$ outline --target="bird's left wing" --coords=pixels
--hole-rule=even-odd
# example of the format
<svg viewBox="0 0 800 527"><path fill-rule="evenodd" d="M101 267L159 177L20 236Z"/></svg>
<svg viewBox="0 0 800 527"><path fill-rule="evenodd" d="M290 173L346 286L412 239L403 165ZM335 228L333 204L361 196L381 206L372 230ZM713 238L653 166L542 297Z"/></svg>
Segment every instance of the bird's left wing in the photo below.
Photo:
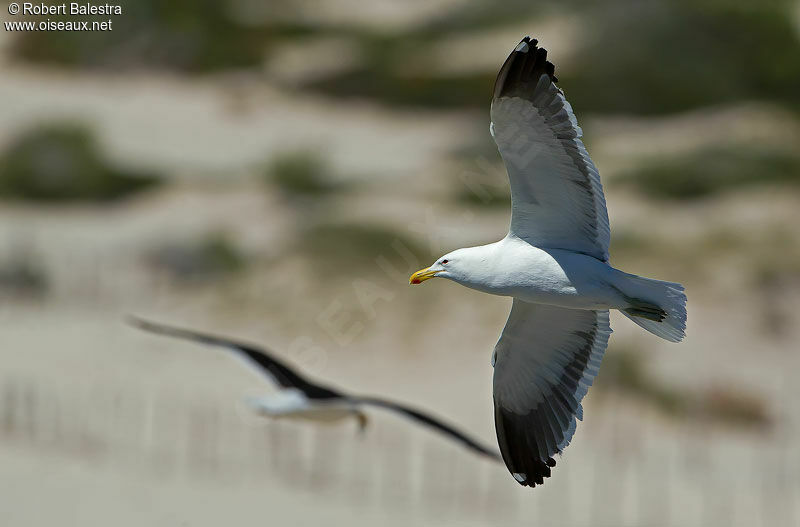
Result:
<svg viewBox="0 0 800 527"><path fill-rule="evenodd" d="M154 333L199 342L204 344L226 348L234 352L258 373L266 376L283 388L296 388L300 390L308 397L312 399L323 399L344 397L343 395L326 387L310 381L273 355L261 348L227 338L160 324L133 317L129 317L130 323L139 328Z"/></svg>
<svg viewBox="0 0 800 527"><path fill-rule="evenodd" d="M495 348L494 359L494 398L496 431L501 452L508 469L520 484L530 486L543 483L543 477L550 477L550 468L555 465L553 457L568 445L576 429L576 419L582 419L582 400L597 373L611 333L608 311L576 310L525 302L515 299L507 323Z"/></svg>
<svg viewBox="0 0 800 527"><path fill-rule="evenodd" d="M484 445L453 426L446 423L441 420L419 410L410 407L406 405L383 399L372 397L356 397L350 399L356 402L371 405L390 410L411 418L419 423L432 429L460 443L472 451L497 461L502 460L496 449Z"/></svg>
<svg viewBox="0 0 800 527"><path fill-rule="evenodd" d="M510 233L538 247L569 250L586 254L607 262L610 237L609 223L600 177L581 139L582 133L571 107L556 84L553 64L547 61L547 50L537 47L537 41L526 36L511 53L501 68L496 81L491 108L491 131L506 166L510 182L512 198L512 214Z"/></svg>

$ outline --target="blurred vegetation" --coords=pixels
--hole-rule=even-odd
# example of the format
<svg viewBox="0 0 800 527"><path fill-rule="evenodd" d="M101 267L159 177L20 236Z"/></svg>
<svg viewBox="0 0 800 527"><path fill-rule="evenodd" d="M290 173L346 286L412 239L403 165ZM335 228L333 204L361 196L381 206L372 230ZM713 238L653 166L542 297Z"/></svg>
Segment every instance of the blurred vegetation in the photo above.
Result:
<svg viewBox="0 0 800 527"><path fill-rule="evenodd" d="M790 152L739 146L705 148L683 156L667 157L651 160L641 168L621 175L615 180L633 185L640 191L652 197L668 199L692 199L706 197L747 186L774 184L788 184L800 186L800 152Z"/></svg>
<svg viewBox="0 0 800 527"><path fill-rule="evenodd" d="M581 111L617 113L659 114L746 99L773 100L800 110L800 40L792 23L793 2L789 0L768 0L761 2L733 2L722 0L667 0L640 2L633 0L619 0L606 3L586 12L592 22L586 26L589 37L575 55L577 61L569 71L558 72L560 80L574 106Z"/></svg>
<svg viewBox="0 0 800 527"><path fill-rule="evenodd" d="M600 392L616 390L634 397L637 401L651 405L666 414L676 418L702 420L737 427L769 427L773 422L765 400L761 397L740 388L720 385L700 390L691 390L671 386L656 378L646 369L645 362L646 355L640 350L633 350L622 348L615 348L606 353L597 383Z"/></svg>
<svg viewBox="0 0 800 527"><path fill-rule="evenodd" d="M7 261L0 263L0 296L39 298L44 297L49 288L50 284L47 274L41 261L31 253L25 250L14 252Z"/></svg>
<svg viewBox="0 0 800 527"><path fill-rule="evenodd" d="M138 0L124 4L123 15L112 19L114 24L112 31L51 32L39 31L24 32L16 36L13 51L19 57L32 61L88 68L118 69L143 68L169 69L188 72L201 72L257 66L263 62L268 45L280 30L248 25L236 18L231 2L214 0L177 0L169 3L156 0ZM70 17L48 16L52 20L70 20ZM291 28L285 30L291 34Z"/></svg>
<svg viewBox="0 0 800 527"><path fill-rule="evenodd" d="M461 168L453 186L456 191L455 197L456 201L471 207L502 208L510 208L511 200L510 191L507 176L504 168L486 163L479 163L473 168Z"/></svg>
<svg viewBox="0 0 800 527"><path fill-rule="evenodd" d="M100 154L94 138L87 128L69 123L56 123L35 130L23 135L10 144L0 156L0 197L36 201L106 201L118 199L151 186L161 180L150 175L130 173L109 166Z"/></svg>
<svg viewBox="0 0 800 527"><path fill-rule="evenodd" d="M304 87L339 97L370 98L389 105L445 108L470 107L485 109L490 101L497 70L462 74L442 74L434 69L418 70L408 67L427 53L430 46L446 38L518 22L522 17L554 12L548 2L535 3L523 0L509 0L500 3L482 0L468 3L460 3L419 25L399 33L386 34L351 28L338 30L338 34L348 36L356 42L364 59L358 67L310 82ZM515 43L509 43L510 50Z"/></svg>
<svg viewBox="0 0 800 527"><path fill-rule="evenodd" d="M672 388L662 384L655 380L646 369L644 360L646 355L636 350L630 350L617 348L607 352L603 360L603 368L598 380L598 386L601 390L611 388L619 390L636 396L637 400L651 404L660 410L671 415L678 415L686 412L689 402L683 390Z"/></svg>
<svg viewBox="0 0 800 527"><path fill-rule="evenodd" d="M480 1L457 5L420 25L399 33L386 34L362 29L339 29L337 33L351 38L358 46L363 60L357 67L306 83L303 87L338 97L370 98L392 106L448 108L472 108L485 109L490 101L497 70L459 74L443 74L434 68L420 69L408 67L427 54L431 46L443 39L510 23L516 23L526 14L540 13L548 7L544 3L536 4L519 0L510 0L503 3Z"/></svg>
<svg viewBox="0 0 800 527"><path fill-rule="evenodd" d="M407 257L423 262L431 258L430 252L424 248L415 240L405 234L390 228L375 225L357 224L341 224L325 223L313 226L306 230L298 237L299 249L308 260L322 272L329 272L341 275L347 273L361 273L379 269L378 260L383 258L388 263L404 270L408 266Z"/></svg>
<svg viewBox="0 0 800 527"><path fill-rule="evenodd" d="M789 291L797 290L800 286L800 268L793 273L786 273L778 271L769 271L757 273L756 280L756 293L753 300L758 304L757 315L762 333L772 339L780 339L790 336L794 325L794 314L795 308L794 303L787 299L785 293Z"/></svg>
<svg viewBox="0 0 800 527"><path fill-rule="evenodd" d="M709 388L702 393L701 412L706 415L713 416L716 420L733 425L737 425L749 427L758 426L763 426L767 427L772 424L772 418L764 399L752 393L739 389L734 390L727 386L720 385Z"/></svg>
<svg viewBox="0 0 800 527"><path fill-rule="evenodd" d="M156 269L167 272L171 277L177 280L191 282L198 282L211 281L232 276L242 271L246 266L247 261L244 254L230 237L224 233L217 232L208 234L201 238L192 242L184 242L173 244L166 244L156 248L147 255L147 262Z"/></svg>
<svg viewBox="0 0 800 527"><path fill-rule="evenodd" d="M480 192L476 192L470 188L462 185L457 195L457 201L472 207L502 208L506 208L510 209L511 201L510 194L507 187L493 186L483 187Z"/></svg>
<svg viewBox="0 0 800 527"><path fill-rule="evenodd" d="M561 12L568 6L571 10L579 5L570 6L570 2L565 2L557 0L547 0L536 2L528 0L506 0L502 2L495 2L487 0L456 4L449 10L445 11L428 21L418 30L420 34L428 36L447 36L472 31L490 29L519 23L520 20L529 19L534 17L541 18Z"/></svg>
<svg viewBox="0 0 800 527"><path fill-rule="evenodd" d="M743 234L731 228L709 228L692 237L685 236L667 239L655 236L646 231L621 230L613 235L611 249L615 254L634 260L638 259L650 263L648 258L677 260L690 259L693 255L702 254L707 257L714 256L709 262L697 261L693 263L700 265L710 262L713 266L721 258L731 258L737 255L748 258L756 254L761 262L770 263L770 254L764 254L769 247L773 247L782 240L787 249L780 257L790 257L782 263L792 266L800 264L800 249L795 242L794 237L787 234L784 229L768 227L749 233ZM789 260L797 263L789 265Z"/></svg>
<svg viewBox="0 0 800 527"><path fill-rule="evenodd" d="M285 195L289 197L299 197L320 196L328 194L340 189L340 185L335 184L332 180L329 168L320 154L310 151L294 151L278 155L272 161L265 172L265 179L268 183L276 186Z"/></svg>
<svg viewBox="0 0 800 527"><path fill-rule="evenodd" d="M455 166L453 170L456 175L452 186L455 191L454 197L455 201L471 207L502 208L510 207L511 200L509 183L507 173L497 148L496 144L486 129L485 122L481 122L480 133L475 134L477 140L451 152L450 157Z"/></svg>
<svg viewBox="0 0 800 527"><path fill-rule="evenodd" d="M796 225L777 225L764 232L750 238L751 244L743 251L757 256L752 269L752 278L755 286L767 288L781 282L785 285L800 284L800 237Z"/></svg>
<svg viewBox="0 0 800 527"><path fill-rule="evenodd" d="M124 16L111 32L25 32L15 36L14 53L27 60L83 67L122 68L160 68L197 73L246 68L259 70L273 49L306 37L337 36L354 41L363 60L353 68L308 81L303 87L339 97L364 97L395 105L486 108L497 70L456 75L408 68L434 44L447 38L556 15L573 15L583 20L585 30L570 69L558 69L557 73L574 106L581 112L659 114L746 99L773 100L800 111L800 43L792 23L793 1L733 2L722 0L613 0L600 5L575 0L564 3L512 1L499 3L483 0L455 5L436 17L401 31L386 32L343 24L311 25L298 7L283 1L262 10L280 12L282 16L250 16L241 8L247 1L184 0L168 3L153 0L141 0L125 6Z"/></svg>
<svg viewBox="0 0 800 527"><path fill-rule="evenodd" d="M645 231L627 229L617 229L612 236L610 251L614 265L636 273L638 269L652 276L685 276L699 285L719 284L734 277L744 287L749 287L756 291L766 292L778 282L790 287L800 283L800 236L791 226L773 222L751 230L708 226L694 234L681 231L682 236L676 237L655 236ZM725 262L724 273L720 273L720 262Z"/></svg>
<svg viewBox="0 0 800 527"><path fill-rule="evenodd" d="M374 99L388 105L403 106L430 106L438 108L471 107L486 108L491 99L491 91L496 73L482 73L444 76L431 72L407 72L407 64L415 59L415 55L404 55L403 51L406 47L402 41L374 46L368 41L361 41L366 60L357 68L320 79L313 80L305 84L304 88L323 92L329 95L346 98L352 97Z"/></svg>
<svg viewBox="0 0 800 527"><path fill-rule="evenodd" d="M788 0L772 0L757 3L727 2L720 0L663 0L655 1L618 0L598 5L582 2L570 2L560 6L584 19L585 37L569 70L557 68L561 87L566 89L572 104L582 112L656 114L682 111L706 105L753 99L778 101L800 111L800 41L792 24L791 10L794 5ZM313 82L308 87L339 96L356 96L373 98L388 104L443 107L475 107L483 110L488 103L497 69L465 75L443 75L434 70L410 74L407 65L425 53L426 46L455 33L465 33L555 13L553 5L514 1L507 5L483 1L456 7L449 13L407 33L390 37L368 34L354 35L367 58L359 68Z"/></svg>

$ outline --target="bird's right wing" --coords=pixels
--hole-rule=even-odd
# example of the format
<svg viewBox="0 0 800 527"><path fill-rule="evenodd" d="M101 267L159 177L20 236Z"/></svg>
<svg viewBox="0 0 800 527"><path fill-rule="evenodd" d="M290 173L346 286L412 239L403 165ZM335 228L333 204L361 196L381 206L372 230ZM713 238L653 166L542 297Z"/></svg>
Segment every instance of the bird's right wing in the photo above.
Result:
<svg viewBox="0 0 800 527"><path fill-rule="evenodd" d="M470 450L499 462L501 458L500 454L495 448L483 445L480 441L472 438L463 432L437 418L405 405L383 399L371 397L350 398L355 402L374 406L393 411L410 418L425 426L429 427L446 436L457 441Z"/></svg>
<svg viewBox="0 0 800 527"><path fill-rule="evenodd" d="M547 61L547 50L537 47L537 40L525 37L507 58L497 77L491 109L491 131L507 169L511 187L512 207L510 234L541 248L564 249L589 255L607 262L610 237L609 223L600 176L581 139L582 131L569 103L556 83L553 64Z"/></svg>
<svg viewBox="0 0 800 527"><path fill-rule="evenodd" d="M194 341L209 345L226 348L234 352L259 373L266 376L283 388L296 388L300 390L311 399L323 399L344 397L342 394L308 380L290 367L265 350L252 345L239 342L231 339L160 324L133 317L129 317L130 323L139 328L152 333Z"/></svg>
<svg viewBox="0 0 800 527"><path fill-rule="evenodd" d="M494 398L496 431L501 452L508 469L520 484L530 486L543 483L543 477L550 477L550 468L555 465L553 457L568 445L576 428L576 419L582 419L582 400L597 373L611 333L608 311L576 310L525 302L515 299L507 323L495 348L494 363Z"/></svg>

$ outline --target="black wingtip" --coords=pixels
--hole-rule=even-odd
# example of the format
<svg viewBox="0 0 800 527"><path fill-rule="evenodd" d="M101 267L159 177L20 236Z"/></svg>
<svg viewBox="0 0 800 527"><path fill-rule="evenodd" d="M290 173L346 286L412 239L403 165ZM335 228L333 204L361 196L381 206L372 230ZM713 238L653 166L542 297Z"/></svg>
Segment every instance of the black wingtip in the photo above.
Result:
<svg viewBox="0 0 800 527"><path fill-rule="evenodd" d="M532 93L541 76L546 74L554 84L559 81L554 74L555 68L554 64L548 61L546 49L538 47L538 40L526 35L511 52L498 73L494 89L494 98L505 96L516 96L527 93Z"/></svg>
<svg viewBox="0 0 800 527"><path fill-rule="evenodd" d="M551 468L557 464L553 458L549 458L545 463L540 461L534 465L529 465L529 472L517 473L519 472L512 472L513 477L521 486L525 486L533 488L544 483L544 479L551 476Z"/></svg>
<svg viewBox="0 0 800 527"><path fill-rule="evenodd" d="M551 457L552 453L547 451L547 439L535 435L535 429L531 425L531 415L520 415L497 406L495 410L495 423L498 441L503 459L510 473L520 485L533 487L544 483L544 479L551 476L551 470L556 464L555 459Z"/></svg>
<svg viewBox="0 0 800 527"><path fill-rule="evenodd" d="M522 39L517 46L514 51L522 53L526 53L532 47L535 49L538 43L538 39L533 39L528 35L522 38Z"/></svg>

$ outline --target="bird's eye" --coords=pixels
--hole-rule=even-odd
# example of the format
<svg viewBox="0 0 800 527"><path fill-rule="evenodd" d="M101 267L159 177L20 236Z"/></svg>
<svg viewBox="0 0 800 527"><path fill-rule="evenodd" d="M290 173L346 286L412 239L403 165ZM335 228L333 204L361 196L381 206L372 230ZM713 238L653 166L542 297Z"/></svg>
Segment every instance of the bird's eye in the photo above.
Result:
<svg viewBox="0 0 800 527"><path fill-rule="evenodd" d="M446 259L441 262L443 264L447 264L448 262L448 260Z"/></svg>

